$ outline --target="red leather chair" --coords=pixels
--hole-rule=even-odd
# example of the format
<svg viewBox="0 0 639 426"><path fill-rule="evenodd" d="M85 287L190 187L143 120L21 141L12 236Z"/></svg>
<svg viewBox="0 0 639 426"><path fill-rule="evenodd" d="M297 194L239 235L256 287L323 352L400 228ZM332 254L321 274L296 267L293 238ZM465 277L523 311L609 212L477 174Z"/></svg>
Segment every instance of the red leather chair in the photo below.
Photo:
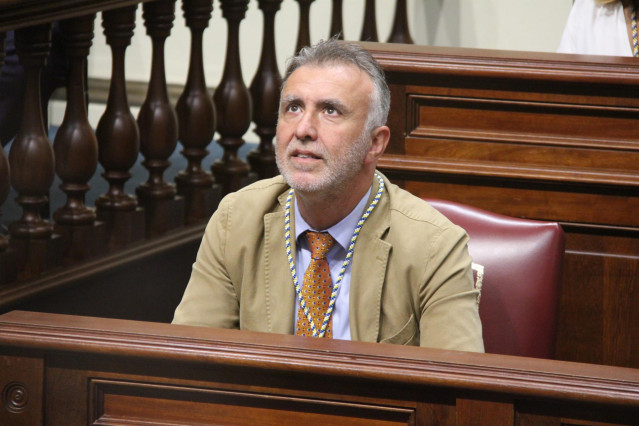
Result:
<svg viewBox="0 0 639 426"><path fill-rule="evenodd" d="M553 359L554 355L560 280L564 249L564 232L558 223L537 221L504 216L455 202L431 199L426 199L430 204L453 222L466 230L469 236L469 251L474 263L483 266L483 278L475 266L476 282L480 280L481 292L479 309L486 352L491 353Z"/></svg>

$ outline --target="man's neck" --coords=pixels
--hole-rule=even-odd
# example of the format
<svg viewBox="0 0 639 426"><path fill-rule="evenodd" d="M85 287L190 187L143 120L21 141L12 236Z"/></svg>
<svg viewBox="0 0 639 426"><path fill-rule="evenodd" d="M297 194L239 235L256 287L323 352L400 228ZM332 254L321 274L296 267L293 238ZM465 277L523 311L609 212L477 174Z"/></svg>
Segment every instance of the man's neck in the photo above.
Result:
<svg viewBox="0 0 639 426"><path fill-rule="evenodd" d="M296 207L306 222L314 229L319 231L327 229L338 223L350 213L368 191L372 183L372 179L366 183L365 181L357 187L352 187L342 191L336 191L328 193L312 193L296 191Z"/></svg>

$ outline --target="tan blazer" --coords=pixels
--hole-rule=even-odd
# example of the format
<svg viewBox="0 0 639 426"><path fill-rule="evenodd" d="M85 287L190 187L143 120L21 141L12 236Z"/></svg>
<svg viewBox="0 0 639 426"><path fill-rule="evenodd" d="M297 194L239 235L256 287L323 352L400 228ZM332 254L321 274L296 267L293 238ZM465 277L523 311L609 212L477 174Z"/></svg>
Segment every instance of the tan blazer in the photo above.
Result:
<svg viewBox="0 0 639 426"><path fill-rule="evenodd" d="M353 254L349 307L350 332L352 340L392 343L471 351L484 351L477 302L478 291L474 289L466 233L422 200L392 184L384 177L386 188L379 203L362 228ZM175 313L173 323L293 334L296 298L284 242L284 206L288 185L279 177L260 181L224 198L208 224L183 298ZM371 197L378 191L376 178Z"/></svg>

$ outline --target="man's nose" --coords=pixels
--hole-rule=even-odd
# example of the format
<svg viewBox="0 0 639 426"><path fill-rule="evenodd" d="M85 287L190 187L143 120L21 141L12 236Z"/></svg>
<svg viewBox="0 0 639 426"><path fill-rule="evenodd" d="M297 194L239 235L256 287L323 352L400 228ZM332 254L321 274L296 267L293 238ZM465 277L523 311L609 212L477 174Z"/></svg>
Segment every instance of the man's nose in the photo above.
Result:
<svg viewBox="0 0 639 426"><path fill-rule="evenodd" d="M317 132L316 119L314 115L309 111L305 111L303 115L300 118L296 125L295 131L295 135L298 140L315 140L317 137Z"/></svg>

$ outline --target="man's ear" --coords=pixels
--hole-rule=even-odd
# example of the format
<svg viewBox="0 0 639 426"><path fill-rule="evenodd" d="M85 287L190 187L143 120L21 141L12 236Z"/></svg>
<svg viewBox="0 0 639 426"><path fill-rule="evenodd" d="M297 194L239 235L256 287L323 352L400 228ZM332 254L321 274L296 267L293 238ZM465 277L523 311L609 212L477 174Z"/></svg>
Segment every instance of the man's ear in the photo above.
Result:
<svg viewBox="0 0 639 426"><path fill-rule="evenodd" d="M372 162L376 163L381 156L385 150L388 144L390 137L390 129L386 126L381 126L374 129L371 133L371 145L366 158L366 162Z"/></svg>

